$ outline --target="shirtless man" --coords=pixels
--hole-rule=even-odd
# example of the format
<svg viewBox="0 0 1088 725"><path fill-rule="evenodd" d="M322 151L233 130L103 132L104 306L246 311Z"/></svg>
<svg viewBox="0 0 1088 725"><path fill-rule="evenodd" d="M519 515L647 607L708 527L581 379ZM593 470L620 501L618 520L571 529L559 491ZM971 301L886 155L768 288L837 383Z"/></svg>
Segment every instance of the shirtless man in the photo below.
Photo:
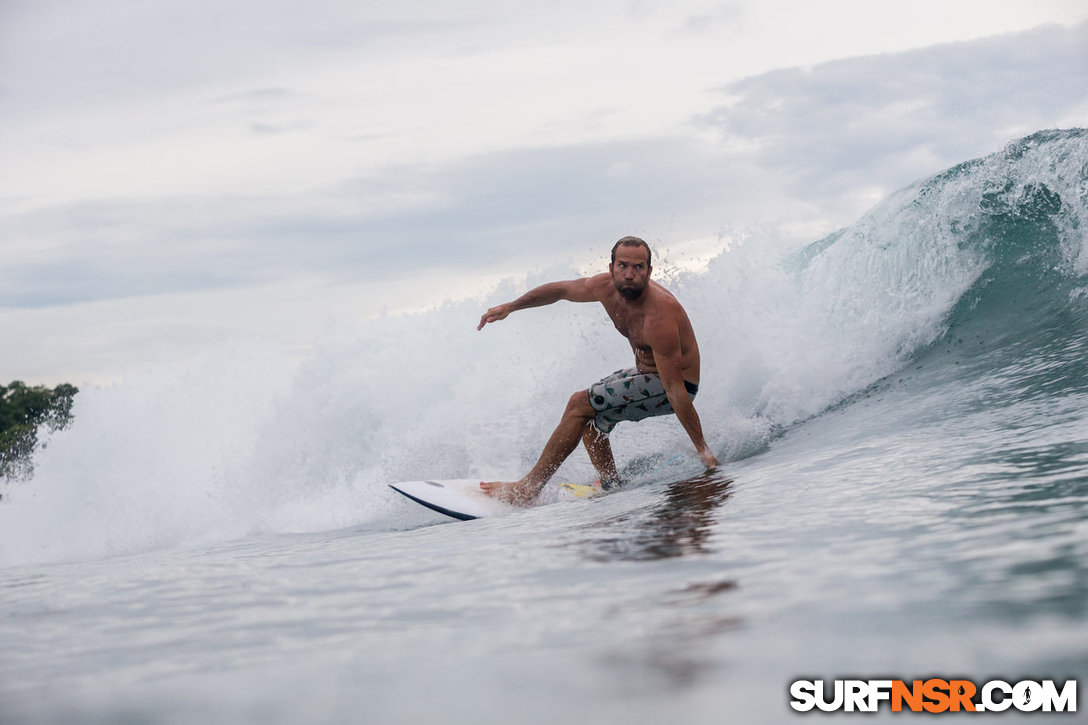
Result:
<svg viewBox="0 0 1088 725"><path fill-rule="evenodd" d="M482 316L478 328L505 319L511 312L566 300L574 302L601 302L619 332L630 341L637 367L617 372L571 396L562 418L533 469L520 481L481 483L481 488L490 495L521 506L531 502L581 439L605 489L620 483L607 433L621 420L637 421L652 416L675 413L707 467L715 467L720 464L704 440L700 420L693 404L700 377L700 357L697 342L686 312L672 294L651 279L651 252L645 241L635 237L624 237L613 246L609 271L591 277L543 284L512 302L492 307Z"/></svg>

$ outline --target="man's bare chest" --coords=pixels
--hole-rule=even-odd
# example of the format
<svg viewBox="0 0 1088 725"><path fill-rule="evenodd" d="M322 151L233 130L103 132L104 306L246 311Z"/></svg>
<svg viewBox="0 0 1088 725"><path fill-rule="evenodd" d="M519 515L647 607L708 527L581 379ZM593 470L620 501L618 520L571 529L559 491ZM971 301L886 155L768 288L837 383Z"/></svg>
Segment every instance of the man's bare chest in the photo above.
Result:
<svg viewBox="0 0 1088 725"><path fill-rule="evenodd" d="M644 332L646 319L646 314L638 312L606 308L613 323L619 333L629 340L632 347L637 350L650 351L651 347L645 338Z"/></svg>

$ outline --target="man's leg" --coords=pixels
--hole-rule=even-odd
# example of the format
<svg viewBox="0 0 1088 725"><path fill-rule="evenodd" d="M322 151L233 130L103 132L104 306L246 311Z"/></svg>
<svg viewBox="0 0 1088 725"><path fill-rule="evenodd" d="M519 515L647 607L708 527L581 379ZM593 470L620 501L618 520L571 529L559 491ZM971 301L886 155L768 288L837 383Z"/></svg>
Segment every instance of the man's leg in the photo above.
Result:
<svg viewBox="0 0 1088 725"><path fill-rule="evenodd" d="M497 482L481 483L481 487L486 493L502 500L521 505L525 505L532 501L566 458L573 452L589 421L597 413L590 404L587 391L583 390L573 394L569 400L561 420L551 436L537 462L528 474L518 482Z"/></svg>
<svg viewBox="0 0 1088 725"><path fill-rule="evenodd" d="M598 472L602 489L608 490L618 485L620 481L612 452L608 435L599 431L591 422L587 422L584 428L582 440L592 463Z"/></svg>

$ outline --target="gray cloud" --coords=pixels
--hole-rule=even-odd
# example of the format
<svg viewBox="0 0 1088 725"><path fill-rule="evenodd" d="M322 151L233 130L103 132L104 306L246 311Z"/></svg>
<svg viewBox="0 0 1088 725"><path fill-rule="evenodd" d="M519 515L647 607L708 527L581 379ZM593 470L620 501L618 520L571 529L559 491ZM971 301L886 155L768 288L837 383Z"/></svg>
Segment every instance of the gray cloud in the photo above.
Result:
<svg viewBox="0 0 1088 725"><path fill-rule="evenodd" d="M426 0L402 2L391 8L342 0L313 0L302 6L292 0L264 0L260 2L197 3L175 0L147 3L140 0L118 0L94 4L45 0L39 3L7 2L0 5L0 65L11 99L21 111L31 108L67 108L101 104L104 100L152 95L206 85L218 78L266 77L271 73L295 70L303 63L350 48L356 57L391 53L422 43L440 43L446 38L470 35L491 24L484 17Z"/></svg>
<svg viewBox="0 0 1088 725"><path fill-rule="evenodd" d="M1052 126L1071 115L1088 122L1088 22L1071 28L1054 26L977 41L939 46L910 52L850 59L823 64L810 70L784 69L733 83L721 89L731 100L699 121L754 149L742 155L757 165L777 171L793 196L832 204L855 188L878 186L890 190L962 160L990 152L1014 135Z"/></svg>
<svg viewBox="0 0 1088 725"><path fill-rule="evenodd" d="M714 207L716 200L740 192L740 181L709 161L696 143L674 138L592 146L496 153L445 166L393 168L379 174L345 182L322 196L340 208L362 208L354 213L316 213L297 201L281 199L186 199L149 203L88 203L0 217L0 235L27 240L48 239L61 256L20 263L13 254L0 268L0 307L35 307L92 300L261 284L306 274L334 281L358 280L363 275L398 276L436 267L467 270L501 261L534 264L584 253L588 244L602 245L629 232L658 227L661 217L693 218ZM430 201L384 210L382 199L418 195Z"/></svg>
<svg viewBox="0 0 1088 725"><path fill-rule="evenodd" d="M694 121L697 127L716 129L731 143L710 144L700 135L647 138L636 141L490 153L444 165L403 166L335 183L304 198L178 198L149 202L96 202L0 215L0 237L46 250L27 254L0 251L0 307L34 307L208 289L234 289L306 277L333 282L404 278L422 270L525 269L572 258L628 233L677 239L710 234L723 227L790 220L812 212L843 225L859 214L858 189L877 186L889 190L1000 146L1014 126L1033 131L1086 108L1088 23L1072 28L1053 27L980 41L830 63L807 70L782 70L734 83L721 89L731 102ZM218 101L258 106L295 101L298 95L283 87L259 87Z"/></svg>
<svg viewBox="0 0 1088 725"><path fill-rule="evenodd" d="M266 87L264 88L257 88L241 92L226 95L213 99L211 103L222 104L264 105L272 103L279 103L300 98L303 94L281 87Z"/></svg>
<svg viewBox="0 0 1088 725"><path fill-rule="evenodd" d="M674 32L681 34L697 34L710 32L729 22L735 21L744 15L744 9L738 5L723 5L716 6L712 11L688 17L681 27Z"/></svg>

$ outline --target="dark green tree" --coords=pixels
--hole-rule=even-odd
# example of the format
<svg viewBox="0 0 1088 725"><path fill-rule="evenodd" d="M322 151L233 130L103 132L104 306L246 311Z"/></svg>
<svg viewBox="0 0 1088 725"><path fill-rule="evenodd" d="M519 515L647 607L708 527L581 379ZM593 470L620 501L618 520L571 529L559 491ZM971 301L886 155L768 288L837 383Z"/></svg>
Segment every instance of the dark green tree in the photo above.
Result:
<svg viewBox="0 0 1088 725"><path fill-rule="evenodd" d="M78 391L75 386L64 383L52 389L44 386L28 386L17 380L5 386L0 384L0 479L13 479L29 477L33 471L32 455L38 444L38 429L44 425L50 432L68 427L72 421L71 412L74 398Z"/></svg>

